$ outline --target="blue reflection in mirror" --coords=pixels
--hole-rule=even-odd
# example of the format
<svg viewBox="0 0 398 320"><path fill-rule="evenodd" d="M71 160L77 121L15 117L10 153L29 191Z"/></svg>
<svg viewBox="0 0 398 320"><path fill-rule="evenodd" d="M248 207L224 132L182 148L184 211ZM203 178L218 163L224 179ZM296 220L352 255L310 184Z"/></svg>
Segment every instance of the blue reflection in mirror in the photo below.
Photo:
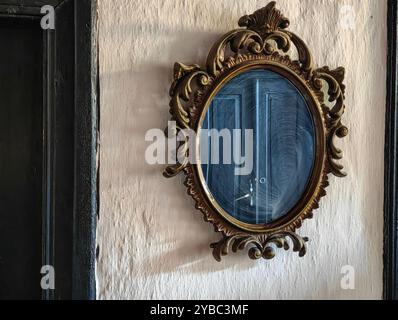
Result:
<svg viewBox="0 0 398 320"><path fill-rule="evenodd" d="M253 70L241 74L226 84L213 100L203 123L203 129L230 130L232 138L234 129L241 129L242 138L235 141L241 144L245 143L245 129L251 129L253 134L253 150L252 155L242 155L253 157L253 168L249 174L237 175L236 170L240 165L233 162L229 164L222 164L225 157L224 150L224 144L229 139L220 139L217 145L208 137L206 160L202 166L203 173L209 190L217 203L231 216L244 223L258 225L270 224L287 214L298 202L306 190L310 179L315 161L315 131L313 119L306 101L299 91L289 80L274 72L267 70ZM214 152L220 152L220 163L212 163L211 159ZM244 152L245 146L240 145L240 149ZM231 154L227 156L234 159ZM231 153L235 152L232 147Z"/></svg>

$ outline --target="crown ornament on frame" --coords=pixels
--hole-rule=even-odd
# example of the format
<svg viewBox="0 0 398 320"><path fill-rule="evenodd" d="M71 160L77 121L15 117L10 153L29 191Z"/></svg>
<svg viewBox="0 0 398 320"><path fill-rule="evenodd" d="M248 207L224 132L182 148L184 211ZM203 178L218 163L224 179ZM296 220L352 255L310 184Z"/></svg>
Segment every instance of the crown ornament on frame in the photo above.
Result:
<svg viewBox="0 0 398 320"><path fill-rule="evenodd" d="M198 165L189 163L188 139L178 146L178 153L185 160L178 164L167 167L164 172L164 177L171 178L183 172L186 176L185 184L189 194L196 203L195 207L203 213L204 220L213 224L216 232L222 233L223 238L217 243L211 244L214 258L219 261L231 251L248 250L250 259L273 259L277 248L288 250L292 248L301 257L305 255L308 238L299 236L295 231L301 227L304 220L313 217L313 211L319 208L319 200L326 195L329 173L339 177L346 177L342 165L337 162L342 159L342 152L335 144L335 139L347 136L349 130L340 122L345 110L345 87L343 83L345 71L342 67L332 70L328 67L316 68L311 53L304 41L287 29L291 22L275 7L276 3L272 2L251 15L244 15L239 21L240 28L227 32L210 50L204 70L198 65L187 65L176 63L174 69L174 79L170 91L170 112L179 129L192 129L198 132L200 125L200 119L216 88L233 72L241 68L248 68L258 66L272 66L275 70L280 69L290 79L301 85L305 95L311 98L312 114L315 120L317 148L315 163L310 185L305 195L286 218L271 225L266 225L259 229L251 229L228 220L213 204L209 196L204 190L204 183L198 173ZM298 58L294 61L287 53L296 48Z"/></svg>

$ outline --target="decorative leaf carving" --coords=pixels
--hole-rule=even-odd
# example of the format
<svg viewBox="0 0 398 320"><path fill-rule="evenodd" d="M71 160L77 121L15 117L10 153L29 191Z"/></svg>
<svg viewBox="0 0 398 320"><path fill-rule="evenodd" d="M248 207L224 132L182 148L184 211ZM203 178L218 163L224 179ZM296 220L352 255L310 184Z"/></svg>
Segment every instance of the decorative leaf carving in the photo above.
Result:
<svg viewBox="0 0 398 320"><path fill-rule="evenodd" d="M213 47L210 52L208 56L207 63L207 67L208 71L212 76L216 76L223 70L225 61L227 57L226 55L229 49L234 53L238 53L241 51L245 52L247 51L256 54L261 53L264 48L264 42L260 35L257 32L249 30L238 29L230 32L220 39Z"/></svg>
<svg viewBox="0 0 398 320"><path fill-rule="evenodd" d="M298 52L299 58L299 60L302 65L303 70L311 72L313 68L313 60L312 55L308 48L302 39L298 37L298 36L291 32L287 32L285 33L289 35L289 37L294 44Z"/></svg>
<svg viewBox="0 0 398 320"><path fill-rule="evenodd" d="M345 177L346 173L342 171L345 168L334 160L341 160L343 155L341 150L335 146L335 141L336 137L343 138L348 135L348 128L342 124L341 119L344 113L345 109L344 99L345 87L343 83L344 79L345 69L341 67L331 71L327 66L319 69L315 70L313 80L316 87L321 90L323 86L322 79L326 82L328 86L329 102L334 103L333 107L328 110L329 122L329 133L327 138L328 144L328 159L331 173L338 177Z"/></svg>
<svg viewBox="0 0 398 320"><path fill-rule="evenodd" d="M199 66L197 65L188 66L177 62L174 67L174 81L171 87L170 92L171 99L170 104L170 112L172 116L172 120L176 121L177 125L177 129L176 136L183 129L189 129L191 126L191 113L195 110L194 103L194 96L193 92L197 85L200 87L207 86L210 82L210 78L207 72L201 70ZM163 175L168 178L174 177L183 171L189 163L189 142L187 137L185 141L177 147L177 159L184 159L181 162L167 167L164 172Z"/></svg>
<svg viewBox="0 0 398 320"><path fill-rule="evenodd" d="M277 2L272 1L265 7L256 11L256 12L251 15L247 15L242 17L239 21L239 27L246 27L250 30L254 30L263 36L267 34L271 33L280 29L284 29L288 27L290 23L288 19L278 10L275 7Z"/></svg>
<svg viewBox="0 0 398 320"><path fill-rule="evenodd" d="M170 103L170 112L173 116L173 119L177 121L178 126L182 128L188 129L190 124L189 110L193 107L193 98L192 100L193 85L205 86L209 84L210 78L206 71L202 71L197 65L187 66L176 62L174 69L174 81L170 90L170 95L172 99Z"/></svg>
<svg viewBox="0 0 398 320"><path fill-rule="evenodd" d="M220 262L222 260L222 256L228 255L230 250L235 253L239 250L243 250L249 248L248 252L250 259L257 260L263 258L267 260L272 260L275 256L275 250L273 246L278 248L282 248L287 251L290 249L288 238L293 242L293 251L298 252L300 257L303 257L306 253L306 242L308 242L308 238L302 238L293 232L285 231L283 232L279 232L269 235L261 235L259 236L243 234L238 234L225 237L217 243L210 244L213 251L213 255L216 260Z"/></svg>

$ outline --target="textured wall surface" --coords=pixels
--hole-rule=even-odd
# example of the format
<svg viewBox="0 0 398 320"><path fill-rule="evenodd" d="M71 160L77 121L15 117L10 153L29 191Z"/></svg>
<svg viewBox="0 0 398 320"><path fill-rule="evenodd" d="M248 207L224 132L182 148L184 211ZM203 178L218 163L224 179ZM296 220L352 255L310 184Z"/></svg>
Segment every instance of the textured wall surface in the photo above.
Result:
<svg viewBox="0 0 398 320"><path fill-rule="evenodd" d="M175 61L187 63L203 63L212 44L219 36L236 27L239 17L266 5L269 1L235 0L99 0L99 32L101 87L101 205L98 238L100 254L97 266L98 294L99 299L183 299L187 298L208 299L353 299L382 298L382 253L384 112L385 108L386 0L281 0L276 3L291 21L291 29L301 36L312 50L317 64L335 67L342 65L346 67L347 109L344 120L350 129L350 136L339 144L345 151L344 164L349 175L346 179L331 178L331 186L313 220L307 220L299 234L310 238L308 255L301 259L291 252L280 251L274 260L253 262L243 253L226 257L222 263L215 262L208 244L219 239L212 226L203 222L201 214L196 211L182 184L182 177L167 181L162 176L163 166L151 166L145 163L144 154L148 143L143 139L147 130L153 128L164 128L168 120L168 92L172 77L172 68ZM341 268L347 264L356 269L356 290L345 291L341 289ZM354 24L348 19L343 5L353 6L355 15Z"/></svg>

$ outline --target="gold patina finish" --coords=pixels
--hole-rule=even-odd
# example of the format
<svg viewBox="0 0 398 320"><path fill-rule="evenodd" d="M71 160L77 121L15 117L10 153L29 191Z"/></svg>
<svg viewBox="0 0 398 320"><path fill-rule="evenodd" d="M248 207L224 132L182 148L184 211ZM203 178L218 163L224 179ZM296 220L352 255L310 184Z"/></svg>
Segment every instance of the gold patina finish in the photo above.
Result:
<svg viewBox="0 0 398 320"><path fill-rule="evenodd" d="M348 134L348 129L340 122L345 109L344 100L345 87L343 83L345 70L341 67L331 71L328 67L316 68L309 49L299 37L286 29L290 23L275 6L275 1L271 3L251 15L242 17L239 21L240 28L227 33L214 45L209 54L205 69L201 69L198 65L187 66L179 63L175 63L174 80L170 92L171 97L170 112L179 129L193 129L199 135L204 119L213 99L226 83L243 72L255 69L266 69L278 73L291 81L305 97L314 121L316 132L316 148L315 165L306 191L292 210L284 217L268 225L251 225L241 222L230 215L215 201L205 181L200 162L199 139L196 144L197 164L189 163L188 141L179 145L178 154L185 156L183 162L166 168L164 176L173 177L182 172L186 175L185 185L196 203L196 208L202 212L206 221L211 222L215 227L215 231L222 233L224 239L211 245L215 259L219 261L232 250L234 252L248 248L250 259L272 259L275 255L274 246L289 250L289 238L293 244L293 250L301 256L305 255L307 238L303 238L296 234L296 230L301 227L304 220L313 216L313 210L319 208L319 200L327 194L325 190L328 185L328 174L333 174L338 177L344 177L343 167L336 161L342 159L342 151L335 146L334 141L336 137L343 138ZM288 54L292 48L297 50L298 60L292 60Z"/></svg>

